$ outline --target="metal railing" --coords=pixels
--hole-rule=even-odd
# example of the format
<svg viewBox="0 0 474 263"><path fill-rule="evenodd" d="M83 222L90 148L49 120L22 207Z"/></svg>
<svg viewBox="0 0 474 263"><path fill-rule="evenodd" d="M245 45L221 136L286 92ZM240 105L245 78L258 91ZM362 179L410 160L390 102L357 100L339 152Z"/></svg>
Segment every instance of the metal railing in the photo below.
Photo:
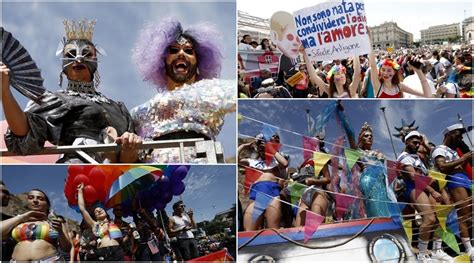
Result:
<svg viewBox="0 0 474 263"><path fill-rule="evenodd" d="M197 156L195 158L205 158L207 163L224 163L223 147L220 142L209 140L205 140L202 138L194 138L192 139L166 140L149 141L143 142L144 143L136 148L141 149L162 149L175 148L179 149L180 163L186 163L184 152L186 147L195 147ZM114 143L109 143L109 144L70 146L52 146L46 147L42 150L32 155L68 154L74 153L77 154L88 162L91 163L98 164L88 153L121 151L121 145ZM0 149L0 156L10 157L11 156L19 156L18 154L11 152L6 149Z"/></svg>

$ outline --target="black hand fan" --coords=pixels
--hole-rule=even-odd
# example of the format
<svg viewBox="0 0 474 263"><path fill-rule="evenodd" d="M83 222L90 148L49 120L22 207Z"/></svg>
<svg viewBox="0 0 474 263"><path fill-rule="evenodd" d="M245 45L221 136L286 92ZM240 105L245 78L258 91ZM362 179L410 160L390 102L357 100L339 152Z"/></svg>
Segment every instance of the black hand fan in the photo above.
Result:
<svg viewBox="0 0 474 263"><path fill-rule="evenodd" d="M10 84L23 95L35 101L38 101L39 97L44 93L45 89L43 86L43 79L41 76L41 72L28 52L21 44L18 40L13 37L11 33L7 31L2 27L1 28L2 37L1 62L7 66L10 70Z"/></svg>

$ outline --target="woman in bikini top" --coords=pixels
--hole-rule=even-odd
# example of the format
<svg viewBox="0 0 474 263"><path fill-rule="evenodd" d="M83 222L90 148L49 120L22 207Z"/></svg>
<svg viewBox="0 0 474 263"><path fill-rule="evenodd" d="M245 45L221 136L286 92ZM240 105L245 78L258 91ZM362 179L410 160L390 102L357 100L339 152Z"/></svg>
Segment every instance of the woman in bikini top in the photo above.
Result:
<svg viewBox="0 0 474 263"><path fill-rule="evenodd" d="M119 227L112 222L104 209L99 206L94 208L94 219L86 209L83 193L84 186L82 183L78 185L78 205L85 222L92 230L93 234L97 237L98 243L95 252L97 255L99 260L116 261L124 261L124 256L123 251L118 240L122 238L122 234Z"/></svg>
<svg viewBox="0 0 474 263"><path fill-rule="evenodd" d="M51 261L64 260L58 252L58 248L64 251L69 251L71 247L71 242L67 235L68 231L63 221L52 213L48 218L50 207L50 202L45 193L37 189L33 189L28 194L27 206L30 211L27 212L2 222L1 226L2 234L2 238L6 238L11 234L12 239L17 242L12 255L12 261Z"/></svg>

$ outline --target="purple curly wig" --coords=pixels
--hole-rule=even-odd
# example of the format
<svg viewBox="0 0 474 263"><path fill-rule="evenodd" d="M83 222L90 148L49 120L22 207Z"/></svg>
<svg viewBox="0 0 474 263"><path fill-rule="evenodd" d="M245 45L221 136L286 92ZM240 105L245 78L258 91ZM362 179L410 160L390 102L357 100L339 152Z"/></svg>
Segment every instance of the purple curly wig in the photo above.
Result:
<svg viewBox="0 0 474 263"><path fill-rule="evenodd" d="M221 69L221 61L222 55L216 42L221 33L216 30L212 25L203 23L193 26L184 32L180 22L172 18L167 18L158 24L148 24L141 31L137 42L132 51L132 59L137 66L140 73L145 81L150 81L156 85L157 90L162 90L166 89L166 76L165 61L168 54L168 47L175 42L179 35L184 35L192 40L196 52L197 60L197 65L200 73L197 77L197 80L214 78L219 77Z"/></svg>

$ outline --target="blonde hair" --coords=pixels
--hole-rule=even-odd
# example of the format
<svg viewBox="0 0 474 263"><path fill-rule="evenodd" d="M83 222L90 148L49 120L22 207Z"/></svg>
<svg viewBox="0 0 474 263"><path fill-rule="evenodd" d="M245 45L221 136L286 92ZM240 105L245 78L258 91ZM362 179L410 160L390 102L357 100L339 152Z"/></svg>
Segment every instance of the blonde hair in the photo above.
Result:
<svg viewBox="0 0 474 263"><path fill-rule="evenodd" d="M283 11L279 11L275 13L274 13L270 19L270 30L276 32L277 34L277 38L280 42L282 40L284 36L283 35L284 30L292 23L293 23L293 17L290 13Z"/></svg>

